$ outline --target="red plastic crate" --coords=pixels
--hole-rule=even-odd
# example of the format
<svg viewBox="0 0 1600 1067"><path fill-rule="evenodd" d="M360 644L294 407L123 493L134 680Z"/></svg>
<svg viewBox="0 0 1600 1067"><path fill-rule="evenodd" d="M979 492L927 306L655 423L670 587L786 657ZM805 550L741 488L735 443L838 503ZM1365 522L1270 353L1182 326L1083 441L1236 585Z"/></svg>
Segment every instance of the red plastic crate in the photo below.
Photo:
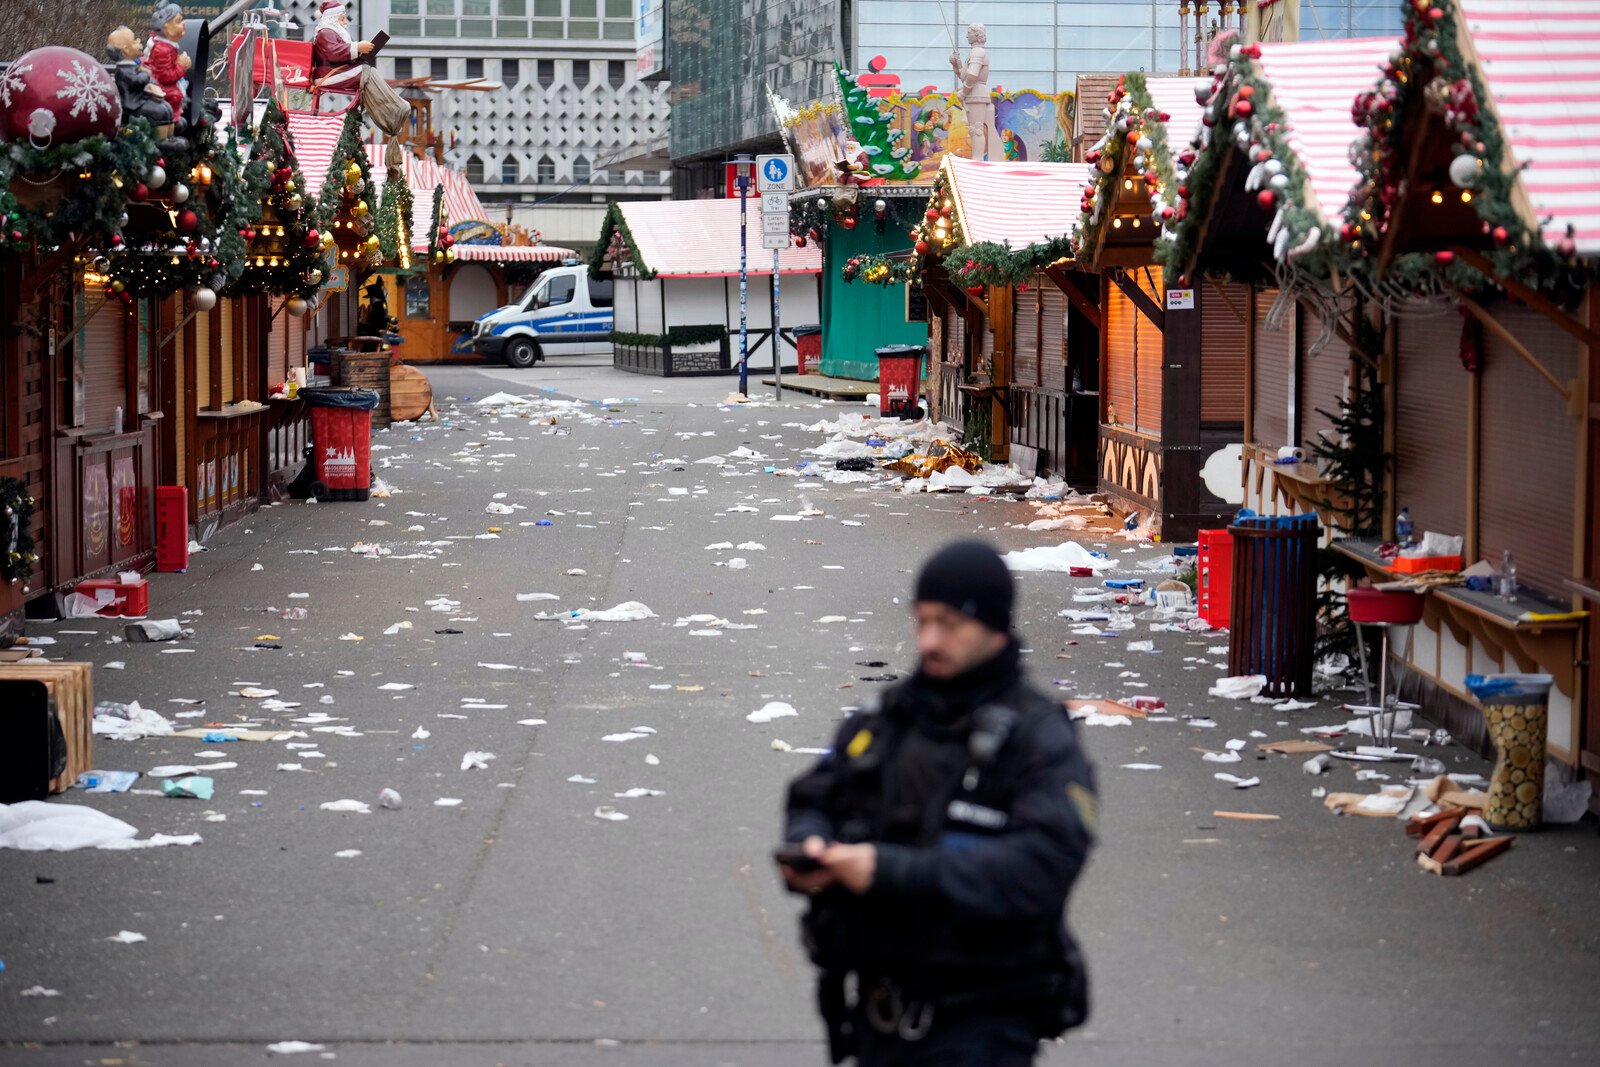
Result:
<svg viewBox="0 0 1600 1067"><path fill-rule="evenodd" d="M1230 624L1231 586L1233 566L1233 541L1228 529L1198 531L1198 615L1214 628L1227 628Z"/></svg>
<svg viewBox="0 0 1600 1067"><path fill-rule="evenodd" d="M144 616L148 614L148 584L142 579L129 584L115 578L85 580L76 585L75 592L95 599L97 590L107 589L113 591L113 599L96 613L105 617L132 616Z"/></svg>

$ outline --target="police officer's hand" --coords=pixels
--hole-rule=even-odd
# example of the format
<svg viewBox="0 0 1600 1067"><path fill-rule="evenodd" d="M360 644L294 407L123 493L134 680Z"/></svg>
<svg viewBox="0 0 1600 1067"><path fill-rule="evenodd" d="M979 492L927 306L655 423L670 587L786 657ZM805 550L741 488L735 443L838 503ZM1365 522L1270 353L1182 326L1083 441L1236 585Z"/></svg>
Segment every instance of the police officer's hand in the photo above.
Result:
<svg viewBox="0 0 1600 1067"><path fill-rule="evenodd" d="M814 894L834 884L837 880L835 873L825 866L821 869L808 872L799 872L781 863L779 868L789 889L796 892ZM813 835L802 842L802 848L806 855L820 861L828 850L828 845L822 837Z"/></svg>
<svg viewBox="0 0 1600 1067"><path fill-rule="evenodd" d="M826 871L830 872L840 885L854 893L863 894L871 887L874 878L876 865L876 850L873 844L835 844L827 846L818 857Z"/></svg>

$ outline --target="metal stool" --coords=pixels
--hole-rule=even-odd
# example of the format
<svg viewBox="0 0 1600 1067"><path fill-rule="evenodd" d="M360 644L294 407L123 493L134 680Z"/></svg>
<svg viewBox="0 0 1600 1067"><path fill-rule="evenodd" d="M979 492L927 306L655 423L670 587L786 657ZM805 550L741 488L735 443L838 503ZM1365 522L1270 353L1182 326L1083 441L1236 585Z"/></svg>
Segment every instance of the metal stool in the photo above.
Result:
<svg viewBox="0 0 1600 1067"><path fill-rule="evenodd" d="M1407 628L1407 655L1409 659L1415 624L1422 618L1424 598L1422 594L1403 590L1382 590L1367 588L1352 588L1347 593L1347 608L1355 631L1367 704L1366 708L1375 743L1392 747L1394 722L1398 712L1398 699L1388 693L1388 662L1391 628L1398 626ZM1382 633L1378 702L1373 704L1363 626L1381 627Z"/></svg>

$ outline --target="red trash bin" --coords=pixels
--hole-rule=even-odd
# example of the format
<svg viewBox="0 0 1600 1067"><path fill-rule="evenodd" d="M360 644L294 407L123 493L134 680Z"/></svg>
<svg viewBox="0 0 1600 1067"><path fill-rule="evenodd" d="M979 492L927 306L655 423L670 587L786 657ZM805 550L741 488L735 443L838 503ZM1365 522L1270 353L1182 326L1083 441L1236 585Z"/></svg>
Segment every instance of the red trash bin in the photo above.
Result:
<svg viewBox="0 0 1600 1067"><path fill-rule="evenodd" d="M819 373L821 349L821 326L813 324L797 326L794 331L797 361L797 370L799 374Z"/></svg>
<svg viewBox="0 0 1600 1067"><path fill-rule="evenodd" d="M362 501L369 499L371 485L370 462L371 415L379 400L378 394L371 390L347 388L312 388L299 391L310 407L314 473L311 493L317 500Z"/></svg>
<svg viewBox="0 0 1600 1067"><path fill-rule="evenodd" d="M1198 531L1197 571L1198 587L1198 613L1201 619L1216 629L1229 628L1231 606L1233 541L1231 533L1227 529Z"/></svg>
<svg viewBox="0 0 1600 1067"><path fill-rule="evenodd" d="M880 414L885 417L913 418L918 414L921 377L921 369L925 351L921 346L899 344L877 348Z"/></svg>

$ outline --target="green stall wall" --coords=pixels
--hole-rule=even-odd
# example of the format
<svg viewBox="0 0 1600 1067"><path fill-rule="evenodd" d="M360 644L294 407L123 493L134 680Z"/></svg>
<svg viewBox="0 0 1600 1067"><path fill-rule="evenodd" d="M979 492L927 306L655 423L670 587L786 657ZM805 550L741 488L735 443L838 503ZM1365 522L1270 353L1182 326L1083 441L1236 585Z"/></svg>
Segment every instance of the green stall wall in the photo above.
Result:
<svg viewBox="0 0 1600 1067"><path fill-rule="evenodd" d="M821 373L834 377L871 381L878 377L875 349L888 344L928 345L927 324L905 322L905 287L870 284L859 280L847 284L840 275L843 263L859 254L883 254L907 248L906 228L891 221L881 235L868 214L853 231L836 224L829 229L825 247L823 277L824 292Z"/></svg>

